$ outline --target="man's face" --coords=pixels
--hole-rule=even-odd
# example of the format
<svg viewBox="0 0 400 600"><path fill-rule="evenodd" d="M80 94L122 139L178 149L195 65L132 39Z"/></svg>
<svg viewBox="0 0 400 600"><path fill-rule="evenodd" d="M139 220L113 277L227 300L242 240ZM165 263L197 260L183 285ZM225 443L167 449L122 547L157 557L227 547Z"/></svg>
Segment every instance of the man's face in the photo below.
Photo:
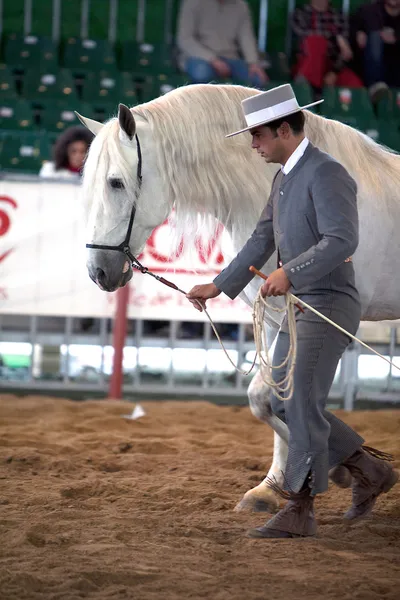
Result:
<svg viewBox="0 0 400 600"><path fill-rule="evenodd" d="M252 136L252 148L257 150L257 153L261 155L267 163L279 163L282 155L282 140L276 133L266 126L261 126L251 130L250 132Z"/></svg>
<svg viewBox="0 0 400 600"><path fill-rule="evenodd" d="M385 0L385 6L392 9L400 9L400 0Z"/></svg>

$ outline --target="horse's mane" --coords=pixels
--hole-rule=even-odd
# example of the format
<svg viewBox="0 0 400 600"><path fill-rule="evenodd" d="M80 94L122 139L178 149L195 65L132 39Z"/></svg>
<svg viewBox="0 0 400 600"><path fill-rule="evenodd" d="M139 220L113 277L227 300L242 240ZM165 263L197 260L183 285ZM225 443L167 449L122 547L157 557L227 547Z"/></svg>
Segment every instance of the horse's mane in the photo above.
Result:
<svg viewBox="0 0 400 600"><path fill-rule="evenodd" d="M206 237L214 229L217 219L234 232L241 238L246 237L259 217L277 166L266 166L264 162L251 148L248 137L240 136L227 139L225 135L244 125L241 104L241 100L259 92L242 86L213 85L202 84L184 86L150 102L131 109L134 115L141 117L149 124L157 144L158 159L164 179L164 186L175 205L178 235L192 236L195 230L205 232ZM209 214L216 216L210 219Z"/></svg>
<svg viewBox="0 0 400 600"><path fill-rule="evenodd" d="M241 86L201 84L182 87L150 102L130 109L135 117L148 123L156 144L155 148L166 195L175 206L177 224L186 237L201 229L209 234L218 219L230 228L242 243L250 233L266 202L277 165L268 165L252 150L248 133L226 139L225 135L245 126L240 100L261 92ZM333 156L344 165L358 183L360 205L367 193L380 201L387 195L387 189L393 187L393 196L397 193L399 170L399 157L376 143L363 133L341 123L321 117L306 110L306 134L312 143ZM130 172L120 149L117 120L113 119L102 130L93 144L85 171L86 185L93 186L96 168L101 168L101 173L111 157L120 164L127 188L132 190L132 202L135 183L135 173ZM200 224L199 214L203 217Z"/></svg>

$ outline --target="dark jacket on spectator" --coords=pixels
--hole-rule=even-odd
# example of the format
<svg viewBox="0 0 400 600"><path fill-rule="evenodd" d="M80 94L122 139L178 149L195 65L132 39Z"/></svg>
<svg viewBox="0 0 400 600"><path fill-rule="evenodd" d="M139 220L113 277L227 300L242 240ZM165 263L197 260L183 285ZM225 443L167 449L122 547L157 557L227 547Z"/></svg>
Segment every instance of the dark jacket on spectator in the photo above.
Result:
<svg viewBox="0 0 400 600"><path fill-rule="evenodd" d="M301 8L297 8L294 12L292 20L292 29L294 33L299 39L300 42L307 37L312 35L321 36L327 39L328 43L328 57L332 64L332 69L338 72L343 68L344 64L341 58L336 38L339 34L348 40L348 27L347 22L341 13L337 11L329 5L328 10L323 12L315 10L309 3Z"/></svg>
<svg viewBox="0 0 400 600"><path fill-rule="evenodd" d="M397 42L397 45L400 41L400 15L396 17L391 16L386 12L383 1L379 1L372 4L366 4L361 6L356 13L353 19L353 25L356 30L365 32L367 34L374 31L379 31L385 28L390 28L394 29Z"/></svg>

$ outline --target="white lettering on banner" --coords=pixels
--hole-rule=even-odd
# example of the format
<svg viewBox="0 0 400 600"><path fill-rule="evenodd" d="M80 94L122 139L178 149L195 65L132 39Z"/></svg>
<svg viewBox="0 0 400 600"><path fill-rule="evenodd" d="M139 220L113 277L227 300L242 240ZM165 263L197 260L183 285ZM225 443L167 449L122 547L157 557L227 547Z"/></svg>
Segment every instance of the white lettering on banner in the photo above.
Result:
<svg viewBox="0 0 400 600"><path fill-rule="evenodd" d="M0 184L0 314L21 314L112 317L116 306L116 293L102 292L89 278L86 268L86 239L80 187L73 184L40 181L30 182L2 180ZM162 274L185 291L197 284L209 282L218 274L232 254L230 237L221 226L204 251L198 244L188 252L180 247L173 258L169 255L173 224L173 218L154 230L139 260L156 274ZM182 294L162 285L152 277L134 272L130 285L129 318L167 320L204 320L204 315L195 310ZM251 311L240 299L233 301L222 294L207 304L213 319L217 322L251 322Z"/></svg>

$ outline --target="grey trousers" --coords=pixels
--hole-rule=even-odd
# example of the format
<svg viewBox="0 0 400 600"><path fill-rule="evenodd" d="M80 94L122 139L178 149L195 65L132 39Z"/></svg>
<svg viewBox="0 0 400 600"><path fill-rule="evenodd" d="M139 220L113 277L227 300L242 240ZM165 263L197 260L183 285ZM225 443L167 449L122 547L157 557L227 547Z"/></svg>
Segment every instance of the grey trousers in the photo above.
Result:
<svg viewBox="0 0 400 600"><path fill-rule="evenodd" d="M292 399L281 402L271 391L271 407L274 413L289 426L289 450L285 478L285 488L297 492L301 489L307 476L311 475L310 485L312 495L324 492L328 486L328 470L339 464L354 453L362 444L364 440L347 425L326 410L326 402L340 358L350 342L350 338L306 309L306 315L301 314L296 318L298 339L297 360L294 375L294 393ZM311 305L354 335L358 329L360 310L358 303L342 294L325 295L317 299L303 298ZM274 367L280 365L287 355L290 342L289 333L281 330L278 335L273 360ZM273 377L276 382L282 381L286 372L286 367L274 370Z"/></svg>

